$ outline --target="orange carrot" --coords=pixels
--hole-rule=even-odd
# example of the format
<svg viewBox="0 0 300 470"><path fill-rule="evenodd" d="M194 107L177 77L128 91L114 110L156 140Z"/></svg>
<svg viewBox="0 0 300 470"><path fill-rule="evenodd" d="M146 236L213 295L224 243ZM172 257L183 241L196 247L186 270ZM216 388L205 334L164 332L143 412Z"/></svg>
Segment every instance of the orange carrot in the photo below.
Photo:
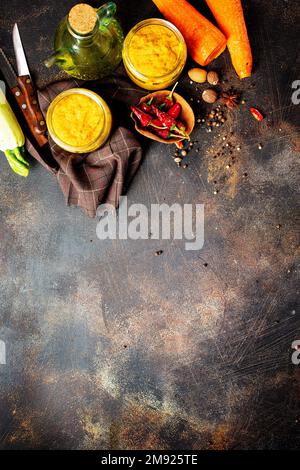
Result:
<svg viewBox="0 0 300 470"><path fill-rule="evenodd" d="M252 54L246 27L241 0L205 0L211 10L220 28L227 37L227 44L233 65L239 77L242 79L250 76L252 69Z"/></svg>
<svg viewBox="0 0 300 470"><path fill-rule="evenodd" d="M201 65L205 66L222 53L226 47L226 39L219 29L215 26L203 16L191 5L185 0L153 0L153 1L165 18L174 24L182 34L186 42L189 53L194 60Z"/></svg>

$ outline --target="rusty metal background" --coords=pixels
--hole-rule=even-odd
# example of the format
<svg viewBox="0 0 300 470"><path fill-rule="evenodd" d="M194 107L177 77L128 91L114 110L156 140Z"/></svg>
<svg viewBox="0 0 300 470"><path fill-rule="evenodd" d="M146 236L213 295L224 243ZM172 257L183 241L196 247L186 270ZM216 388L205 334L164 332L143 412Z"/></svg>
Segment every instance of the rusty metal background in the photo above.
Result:
<svg viewBox="0 0 300 470"><path fill-rule="evenodd" d="M0 365L0 448L5 449L49 448L54 449L273 449L299 447L300 410L299 399L300 367L291 363L291 342L300 338L299 301L299 107L291 104L292 82L299 78L299 4L288 1L250 0L244 3L255 60L255 73L251 79L240 82L235 76L226 52L212 65L226 81L224 87L231 85L238 90L246 101L219 131L209 134L199 126L194 135L198 142L188 158L188 169L177 168L171 157L172 151L154 143L145 145L144 162L129 191L129 203L205 203L205 246L200 252L186 252L181 241L99 241L96 236L96 220L89 220L77 209L67 208L55 180L34 161L27 180L14 176L2 155L0 163L0 340L6 343L6 364ZM31 69L40 87L60 77L58 70L46 70L41 62L51 51L53 35L58 22L75 2L0 0L0 43L12 58L11 32L14 21L18 22ZM151 1L118 0L118 13L125 31L141 19L159 15ZM229 173L225 168L228 155L213 159L229 131L234 131L231 142L242 147ZM187 97L193 97L197 113L204 113L196 89L184 77L179 90ZM267 118L260 125L250 118L248 108L251 103L266 112ZM218 182L219 194L214 194L214 180ZM195 1L195 5L207 13L204 6ZM163 250L162 256L155 256L155 250Z"/></svg>

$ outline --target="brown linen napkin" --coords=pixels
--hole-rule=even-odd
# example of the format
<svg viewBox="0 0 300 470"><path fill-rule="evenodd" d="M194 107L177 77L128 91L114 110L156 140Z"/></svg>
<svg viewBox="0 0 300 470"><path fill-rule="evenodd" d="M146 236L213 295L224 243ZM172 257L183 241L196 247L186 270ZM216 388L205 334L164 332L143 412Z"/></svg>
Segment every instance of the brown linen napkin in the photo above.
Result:
<svg viewBox="0 0 300 470"><path fill-rule="evenodd" d="M67 205L74 206L80 206L88 216L95 217L97 208L101 203L108 203L118 207L119 198L128 188L129 183L139 167L142 156L141 147L131 132L120 124L122 120L122 108L126 104L134 103L144 92L136 87L125 78L122 73L116 73L109 80L100 82L83 83L73 80L62 81L52 84L38 92L39 103L45 117L49 105L56 95L67 89L80 86L91 89L99 93L108 103L112 110L114 122L114 126L109 140L101 149L85 154L72 154L63 150L49 137L49 145L47 144L41 149L34 148L28 140L27 142L28 152L49 171L55 175L63 192ZM127 107L123 112L124 116L123 121L128 113Z"/></svg>

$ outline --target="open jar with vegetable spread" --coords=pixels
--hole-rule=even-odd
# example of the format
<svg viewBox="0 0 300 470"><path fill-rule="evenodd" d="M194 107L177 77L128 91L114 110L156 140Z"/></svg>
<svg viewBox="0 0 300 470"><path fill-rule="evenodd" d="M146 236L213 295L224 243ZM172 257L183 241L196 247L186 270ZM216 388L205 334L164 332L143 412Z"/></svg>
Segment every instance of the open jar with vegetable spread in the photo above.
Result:
<svg viewBox="0 0 300 470"><path fill-rule="evenodd" d="M87 153L95 150L104 144L109 136L112 125L112 118L110 110L105 101L97 94L89 90L82 88L74 88L61 93L53 100L48 109L46 118L48 130L50 135L57 145L63 149L72 153Z"/></svg>
<svg viewBox="0 0 300 470"><path fill-rule="evenodd" d="M125 39L123 50L123 59L126 70L132 81L141 87L150 90L156 90L166 88L173 84L177 79L183 70L187 56L187 50L184 38L178 29L168 21L160 19L147 19L137 24L128 34Z"/></svg>

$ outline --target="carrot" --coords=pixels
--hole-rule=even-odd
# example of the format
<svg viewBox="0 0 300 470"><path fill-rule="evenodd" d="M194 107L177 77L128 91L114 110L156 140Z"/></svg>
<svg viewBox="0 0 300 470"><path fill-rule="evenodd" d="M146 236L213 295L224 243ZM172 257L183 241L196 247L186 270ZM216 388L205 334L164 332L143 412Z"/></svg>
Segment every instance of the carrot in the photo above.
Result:
<svg viewBox="0 0 300 470"><path fill-rule="evenodd" d="M241 0L205 0L211 10L220 28L227 38L227 44L233 65L238 75L241 79L251 76L252 66L252 54L246 27Z"/></svg>
<svg viewBox="0 0 300 470"><path fill-rule="evenodd" d="M186 42L188 51L192 58L201 65L205 66L222 53L226 47L226 39L219 29L215 26L203 16L191 5L185 0L153 0L153 1L165 18L174 24L182 34Z"/></svg>

